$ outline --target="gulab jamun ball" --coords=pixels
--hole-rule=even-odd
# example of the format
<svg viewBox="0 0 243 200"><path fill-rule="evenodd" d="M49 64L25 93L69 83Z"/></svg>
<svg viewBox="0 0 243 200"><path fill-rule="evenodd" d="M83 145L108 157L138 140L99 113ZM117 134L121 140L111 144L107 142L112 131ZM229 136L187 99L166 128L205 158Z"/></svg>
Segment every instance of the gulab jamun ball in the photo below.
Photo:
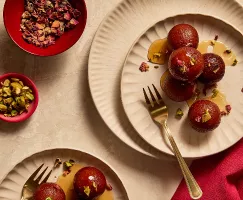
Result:
<svg viewBox="0 0 243 200"><path fill-rule="evenodd" d="M65 194L63 190L60 186L55 183L43 183L45 184L41 184L37 189L34 194L34 200L44 200L48 199L48 197L53 200L64 200L66 199Z"/></svg>
<svg viewBox="0 0 243 200"><path fill-rule="evenodd" d="M179 102L185 101L190 99L194 94L196 89L196 83L194 82L189 83L180 81L176 79L173 78L171 74L168 73L161 83L161 85L162 89L169 98L174 101Z"/></svg>
<svg viewBox="0 0 243 200"><path fill-rule="evenodd" d="M169 58L168 67L171 74L174 78L183 81L193 81L199 77L203 71L204 69L204 60L202 54L197 50L191 47L182 47L172 52L172 53Z"/></svg>
<svg viewBox="0 0 243 200"><path fill-rule="evenodd" d="M199 38L197 30L192 26L188 24L179 24L175 26L169 31L167 39L168 39L169 45L173 50L183 47L190 47L197 48L199 42Z"/></svg>
<svg viewBox="0 0 243 200"><path fill-rule="evenodd" d="M207 54L203 54L204 64L204 68L203 72L200 76L199 79L202 83L209 84L213 84L220 81L223 77L225 73L225 64L222 58L219 56L213 53L205 53Z"/></svg>
<svg viewBox="0 0 243 200"><path fill-rule="evenodd" d="M98 169L94 167L85 167L81 169L75 174L74 181L74 189L79 198L83 200L92 200L97 197L104 193L104 192L106 188L106 179L103 173Z"/></svg>
<svg viewBox="0 0 243 200"><path fill-rule="evenodd" d="M209 100L199 100L192 104L192 105L189 110L188 115L189 119L191 124L194 129L200 132L204 132L211 131L217 128L219 125L221 121L221 113L219 107L213 102Z"/></svg>

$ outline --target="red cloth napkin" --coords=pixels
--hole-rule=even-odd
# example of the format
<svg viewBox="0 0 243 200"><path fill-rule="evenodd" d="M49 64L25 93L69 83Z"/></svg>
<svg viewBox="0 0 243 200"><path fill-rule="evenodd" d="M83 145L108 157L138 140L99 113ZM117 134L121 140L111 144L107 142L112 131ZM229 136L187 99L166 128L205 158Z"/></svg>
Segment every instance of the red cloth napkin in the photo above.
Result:
<svg viewBox="0 0 243 200"><path fill-rule="evenodd" d="M202 200L243 200L243 138L239 142L229 149L221 153L212 156L197 160L193 162L190 168L192 173L198 182L203 192ZM185 182L183 179L171 200L189 200L191 199L188 193Z"/></svg>

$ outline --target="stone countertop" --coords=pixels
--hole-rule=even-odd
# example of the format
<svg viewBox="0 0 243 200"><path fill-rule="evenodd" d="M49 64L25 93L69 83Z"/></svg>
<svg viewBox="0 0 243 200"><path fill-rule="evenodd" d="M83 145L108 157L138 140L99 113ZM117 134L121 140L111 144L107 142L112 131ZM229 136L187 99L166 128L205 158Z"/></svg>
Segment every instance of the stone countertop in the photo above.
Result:
<svg viewBox="0 0 243 200"><path fill-rule="evenodd" d="M176 161L159 160L146 156L132 149L115 136L104 123L97 111L92 100L88 84L88 57L91 44L93 37L98 26L106 14L120 2L120 0L86 0L88 11L88 19L87 26L83 35L77 43L70 49L64 53L53 57L36 57L24 52L15 45L8 36L5 30L2 17L0 20L0 74L8 72L14 72L23 73L31 78L36 84L39 91L40 99L38 108L32 117L25 122L16 124L9 124L4 122L0 122L0 180L21 160L27 156L47 148L64 147L75 148L80 149L98 156L109 164L117 171L119 176L124 183L129 196L130 200L166 200L171 198L177 187L182 177ZM0 11L2 11L5 0L0 0Z"/></svg>

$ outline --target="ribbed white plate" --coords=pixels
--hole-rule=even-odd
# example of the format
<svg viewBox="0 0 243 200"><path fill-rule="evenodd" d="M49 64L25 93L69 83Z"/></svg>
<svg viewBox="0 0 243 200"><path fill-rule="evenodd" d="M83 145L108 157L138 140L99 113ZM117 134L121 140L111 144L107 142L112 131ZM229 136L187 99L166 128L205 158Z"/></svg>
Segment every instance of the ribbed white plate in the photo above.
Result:
<svg viewBox="0 0 243 200"><path fill-rule="evenodd" d="M145 142L132 127L125 114L121 103L120 88L121 73L126 56L129 50L138 37L154 24L167 18L175 15L192 13L197 14L203 14L216 17L236 27L242 32L243 30L243 7L233 0L185 0L184 1L174 0L167 1L161 0L124 0L107 16L101 24L95 36L92 46L89 59L89 73L88 71L90 89L95 104L101 116L110 129L123 141L128 145L141 152L153 156L157 156L161 154Z"/></svg>
<svg viewBox="0 0 243 200"><path fill-rule="evenodd" d="M94 166L100 169L105 175L108 182L113 186L114 199L119 200L128 200L127 194L125 189L121 181L118 177L116 173L105 163L99 159L94 156L84 152L78 150L66 149L50 149L52 150L47 150L33 155L27 158L14 167L4 179L0 185L0 200L19 200L20 198L23 185L33 172L43 163L51 169L56 158L60 158L64 161L67 160L72 159L81 164ZM61 166L60 169L55 169L52 174L48 181L55 181L57 177L61 174Z"/></svg>
<svg viewBox="0 0 243 200"><path fill-rule="evenodd" d="M166 153L172 154L171 150L167 146L161 134L159 127L155 124L150 116L145 104L142 88L146 89L153 84L158 88L169 110L169 115L168 124L177 142L181 152L184 157L199 157L214 154L227 148L239 140L243 135L243 120L243 95L241 91L243 84L243 65L242 61L243 49L243 36L232 27L219 20L212 17L200 15L180 15L168 18L162 21L157 23L146 31L137 41L129 53L124 65L121 83L121 88L122 100L126 114L134 127L141 136L143 138L154 147ZM238 65L234 67L230 66L226 67L226 73L222 81L218 84L220 91L226 94L227 99L230 103L233 109L230 115L222 118L222 122L219 128L210 133L199 133L191 128L187 119L188 107L186 102L182 102L178 103L170 100L162 91L160 85L160 79L163 73L168 69L167 64L157 69L153 68L154 64L150 64L150 71L145 73L140 72L139 67L142 62L147 62L147 57L148 49L152 42L158 39L166 37L170 28L179 23L185 23L190 24L198 30L200 41L214 39L215 35L219 36L218 40L222 42L235 52L239 61ZM176 119L175 115L177 108L182 108L185 115L181 120Z"/></svg>

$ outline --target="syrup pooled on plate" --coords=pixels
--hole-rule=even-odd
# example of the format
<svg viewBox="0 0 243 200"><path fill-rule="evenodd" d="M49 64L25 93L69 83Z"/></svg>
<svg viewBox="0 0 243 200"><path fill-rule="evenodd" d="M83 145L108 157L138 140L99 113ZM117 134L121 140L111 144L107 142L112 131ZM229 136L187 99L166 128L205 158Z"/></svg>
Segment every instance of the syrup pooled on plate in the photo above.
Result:
<svg viewBox="0 0 243 200"><path fill-rule="evenodd" d="M162 39L159 39L154 41L150 46L148 51L148 55L147 56L149 61L155 64L161 64L161 65L165 64L165 63L168 58L169 53L168 42L166 38Z"/></svg>
<svg viewBox="0 0 243 200"><path fill-rule="evenodd" d="M208 40L200 42L197 49L203 54L206 53L208 53L208 50L210 46L213 48L212 53L214 53L218 55L223 59L226 66L231 66L237 64L234 62L238 59L236 59L236 55L228 48L227 47L224 43L218 41L212 40Z"/></svg>
<svg viewBox="0 0 243 200"><path fill-rule="evenodd" d="M75 175L81 168L86 167L79 164L75 164L70 168L70 172L69 174L65 176L61 175L59 176L57 182L56 182L64 191L66 195L66 200L76 200L77 197L76 196L73 186L74 177ZM95 200L114 200L114 199L112 191L105 190L105 192L99 197Z"/></svg>

